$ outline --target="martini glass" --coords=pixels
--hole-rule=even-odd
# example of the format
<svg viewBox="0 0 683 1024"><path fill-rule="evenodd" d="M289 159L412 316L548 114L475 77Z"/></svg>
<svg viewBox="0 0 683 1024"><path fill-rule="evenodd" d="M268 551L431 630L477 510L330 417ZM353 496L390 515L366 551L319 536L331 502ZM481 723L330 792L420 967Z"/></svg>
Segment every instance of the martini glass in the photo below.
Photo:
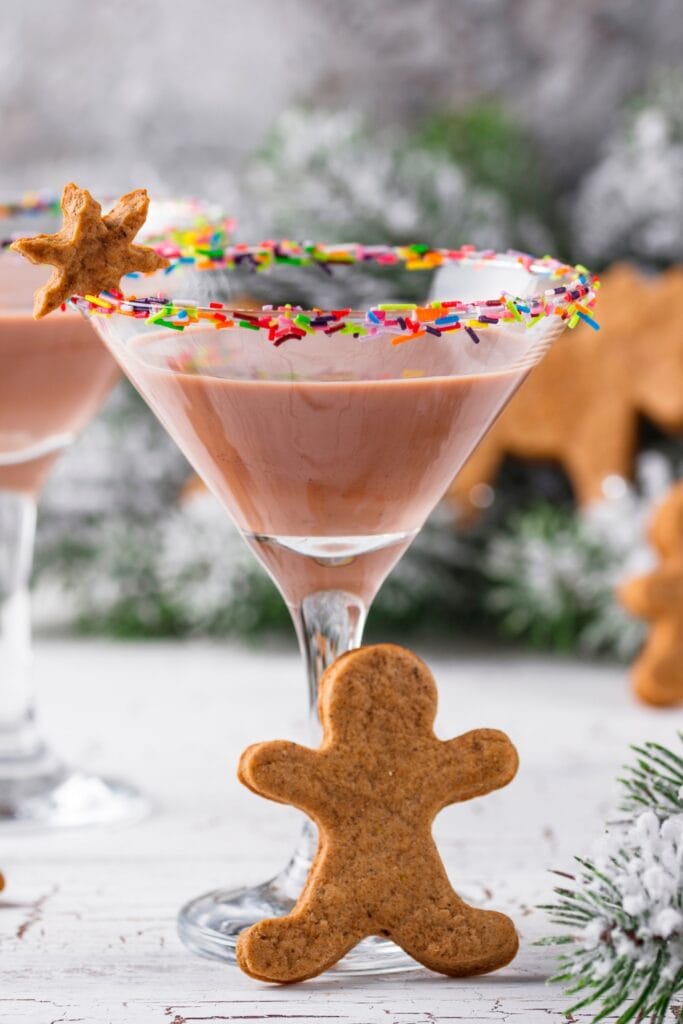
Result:
<svg viewBox="0 0 683 1024"><path fill-rule="evenodd" d="M7 248L14 237L57 230L60 224L59 201L36 195L0 208L0 828L12 825L71 826L137 819L148 811L147 801L129 784L67 767L50 749L38 731L29 671L31 656L29 581L32 561L37 502L44 482L54 462L93 417L121 375L115 361L87 322L73 308L36 322L31 313L33 291L46 281L47 268L33 266ZM183 227L207 212L195 200L153 203L143 236L177 249ZM178 231L171 237L168 226L178 224Z"/></svg>
<svg viewBox="0 0 683 1024"><path fill-rule="evenodd" d="M544 352L578 314L591 320L592 278L548 259L537 262L517 254L429 251L422 247L297 246L292 243L266 243L259 247L235 246L183 269L173 281L173 296L133 302L106 295L99 305L78 299L119 363L236 524L249 547L274 580L290 610L306 667L313 732L317 733L316 705L319 676L340 654L360 644L367 612L382 581L409 545L471 451ZM306 825L299 847L281 874L256 887L206 893L181 909L179 935L194 952L232 962L238 932L259 919L287 913L299 895L316 849L314 826ZM300 274L308 265L314 281L306 294L314 296L322 268L337 278L349 272L349 293L357 294L357 278L372 264L373 287L382 288L375 271L398 264L422 269L422 292L439 294L433 304L378 303L363 311L291 307L235 308L234 296L245 291L239 272L245 265L273 272L272 295L280 295L283 266L295 266L292 292L302 293ZM337 972L360 973L401 970L414 966L400 949L379 937L363 941L336 967ZM255 275L252 291L264 295L263 275Z"/></svg>

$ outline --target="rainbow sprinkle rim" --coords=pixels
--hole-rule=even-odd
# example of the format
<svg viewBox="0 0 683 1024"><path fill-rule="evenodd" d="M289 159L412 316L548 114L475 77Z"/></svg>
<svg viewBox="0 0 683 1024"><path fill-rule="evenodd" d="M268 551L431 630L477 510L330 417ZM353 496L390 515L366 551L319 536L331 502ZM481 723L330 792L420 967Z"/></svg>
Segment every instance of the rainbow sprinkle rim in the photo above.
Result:
<svg viewBox="0 0 683 1024"><path fill-rule="evenodd" d="M499 254L492 250L478 251L471 245L454 249L432 249L425 245L324 245L286 241L267 241L254 246L239 244L225 245L192 237L189 232L180 247L172 239L154 247L172 261L165 275L184 265L192 265L198 270L229 270L240 268L263 271L279 265L317 267L330 274L334 267L373 263L382 266L402 265L407 270L432 270L448 264L463 263L483 266L495 262L501 266L519 266L551 281L568 280L530 298L521 298L505 293L494 299L465 303L458 301L434 300L423 306L411 303L383 303L362 312L348 308L326 311L319 309L307 310L289 305L248 310L214 302L202 306L160 295L142 298L117 292L72 297L71 302L90 315L101 316L119 315L145 320L151 325L180 331L201 322L213 325L216 329L241 328L263 331L274 346L318 332L351 334L355 337L391 332L393 345L429 335L437 338L461 329L477 344L480 332L498 323L519 322L530 328L549 315L559 316L571 329L583 321L598 330L592 311L600 281L583 266L572 267L548 256L539 259L513 250Z"/></svg>
<svg viewBox="0 0 683 1024"><path fill-rule="evenodd" d="M178 213L192 220L185 226L172 226L143 236L145 244L171 259L173 263L194 261L196 254L205 251L212 252L228 245L235 226L235 219L215 214L215 205L191 197L156 200L156 204L162 208L166 205L177 207ZM0 222L15 219L44 215L61 217L61 198L53 194L44 192L28 192L16 201L0 202ZM22 231L7 237L0 237L0 251L9 247L17 236L25 231L26 227L22 225ZM114 201L105 199L104 204ZM139 275L133 274L127 276L134 277Z"/></svg>
<svg viewBox="0 0 683 1024"><path fill-rule="evenodd" d="M0 202L0 220L9 219L13 217L33 214L48 213L57 215L61 213L60 198L51 193L37 192L27 192L19 200L7 202Z"/></svg>

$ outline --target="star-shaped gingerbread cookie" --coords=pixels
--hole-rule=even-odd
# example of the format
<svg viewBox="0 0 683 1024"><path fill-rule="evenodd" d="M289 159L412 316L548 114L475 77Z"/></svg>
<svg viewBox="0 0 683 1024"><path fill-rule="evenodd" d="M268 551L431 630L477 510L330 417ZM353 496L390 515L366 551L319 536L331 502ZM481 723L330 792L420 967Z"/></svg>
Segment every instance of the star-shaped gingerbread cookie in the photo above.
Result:
<svg viewBox="0 0 683 1024"><path fill-rule="evenodd" d="M48 264L55 267L48 282L35 293L33 314L37 320L50 313L75 294L97 294L105 290L117 290L122 276L132 272L150 272L167 267L169 262L149 247L134 245L133 241L146 219L150 199L145 189L137 189L121 197L111 211L103 216L100 205L87 190L70 183L65 186L62 196L63 226L57 233L36 235L14 241L11 248L35 264Z"/></svg>
<svg viewBox="0 0 683 1024"><path fill-rule="evenodd" d="M516 955L518 941L513 922L502 913L470 907L453 890L432 836L432 819L446 805L480 796L507 784L515 775L518 761L515 748L503 732L481 728L444 742L432 732L438 696L433 678L425 664L409 651L388 643L359 649L342 656L325 672L320 685L319 706L324 741L315 750L284 741L259 743L245 750L238 769L241 782L264 797L299 807L316 822L319 832L318 850L307 881L294 909L284 917L261 921L240 934L237 945L237 963L251 977L270 982L291 982L313 977L333 965L361 940L372 935L387 937L428 968L453 976L481 974L502 967Z"/></svg>

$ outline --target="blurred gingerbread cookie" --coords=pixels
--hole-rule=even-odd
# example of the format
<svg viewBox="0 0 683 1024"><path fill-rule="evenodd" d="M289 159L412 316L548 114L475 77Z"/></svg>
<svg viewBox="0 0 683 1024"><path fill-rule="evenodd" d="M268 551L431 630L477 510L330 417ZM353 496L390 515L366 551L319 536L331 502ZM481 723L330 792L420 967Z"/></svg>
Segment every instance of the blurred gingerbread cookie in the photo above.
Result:
<svg viewBox="0 0 683 1024"><path fill-rule="evenodd" d="M64 226L54 234L42 234L13 241L11 248L35 264L47 264L55 267L49 280L35 295L34 316L38 319L50 313L76 294L98 294L102 291L117 291L122 276L132 272L150 272L168 267L169 261L148 247L132 244L146 219L150 199L145 189L139 189L122 196L110 212L103 216L100 205L87 190L70 183L64 187L61 202Z"/></svg>
<svg viewBox="0 0 683 1024"><path fill-rule="evenodd" d="M462 519L471 519L490 498L490 487L505 456L527 461L551 460L562 466L571 483L578 503L582 505L604 497L603 483L609 476L631 478L638 439L639 416L644 416L666 433L678 433L683 427L683 324L681 316L683 293L683 268L674 268L654 277L646 277L630 265L618 264L609 269L602 278L599 306L600 331L583 324L559 338L470 457L452 485L450 494Z"/></svg>
<svg viewBox="0 0 683 1024"><path fill-rule="evenodd" d="M683 482L673 487L661 505L656 509L650 525L649 538L660 559L660 565L648 574L629 581L619 588L618 596L623 605L633 614L651 622L649 635L640 655L634 663L632 678L635 692L646 703L659 706L673 706L683 702Z"/></svg>

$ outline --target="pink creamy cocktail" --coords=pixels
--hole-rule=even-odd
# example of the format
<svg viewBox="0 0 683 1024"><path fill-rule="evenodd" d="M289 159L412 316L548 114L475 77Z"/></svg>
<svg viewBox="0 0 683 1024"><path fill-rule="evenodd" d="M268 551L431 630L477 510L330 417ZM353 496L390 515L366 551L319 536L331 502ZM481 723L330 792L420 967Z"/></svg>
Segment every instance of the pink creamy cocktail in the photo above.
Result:
<svg viewBox="0 0 683 1024"><path fill-rule="evenodd" d="M173 297L78 300L120 364L232 518L245 539L276 582L291 611L307 669L313 717L320 675L339 654L360 644L367 610L382 581L421 527L463 463L517 387L567 325L584 318L592 322L593 280L586 271L517 254L474 253L471 249L429 251L423 246L323 246L268 242L258 246L233 246L196 250L194 265L183 264L169 282ZM179 919L180 936L195 952L233 962L239 931L258 920L288 912L299 893L317 846L310 826L287 868L262 885L207 893L183 907ZM377 936L358 945L334 970L354 974L407 969L411 961L396 947ZM400 274L393 279L394 295L404 269L426 271L421 302L381 302L385 267ZM365 296L376 286L379 302L364 310L328 308L316 292L321 282L341 299L345 283L358 286ZM262 307L245 309L234 297L251 293L244 269L266 271L251 277L252 295L269 299ZM295 266L291 289L305 309L287 295L286 274Z"/></svg>
<svg viewBox="0 0 683 1024"><path fill-rule="evenodd" d="M499 409L526 375L526 364L512 370L462 376L432 376L414 368L418 352L392 349L391 338L374 338L372 357L365 370L356 366L360 379L351 379L355 342L326 340L324 374L296 359L311 354L301 342L280 353L270 352L252 332L238 328L219 335L207 328L193 332L192 347L213 347L213 358L221 361L191 373L174 368L177 343L165 334L140 339L123 354L124 368L194 466L231 515L259 559L267 566L289 604L296 607L310 593L332 589L352 592L368 607L381 581L402 554ZM271 355L272 373L297 374L300 379L264 379L264 356Z"/></svg>
<svg viewBox="0 0 683 1024"><path fill-rule="evenodd" d="M14 313L0 308L0 362L3 367L0 377L0 490L12 490L37 495L51 467L61 452L94 416L120 374L108 351L78 314L71 313L55 316L44 323L35 322L29 312Z"/></svg>
<svg viewBox="0 0 683 1024"><path fill-rule="evenodd" d="M9 251L0 252L0 438L0 490L14 490L37 495L50 468L61 452L92 418L120 375L113 359L97 336L76 312L61 313L41 322L34 320L31 310L32 293L47 277L47 268L32 267Z"/></svg>

